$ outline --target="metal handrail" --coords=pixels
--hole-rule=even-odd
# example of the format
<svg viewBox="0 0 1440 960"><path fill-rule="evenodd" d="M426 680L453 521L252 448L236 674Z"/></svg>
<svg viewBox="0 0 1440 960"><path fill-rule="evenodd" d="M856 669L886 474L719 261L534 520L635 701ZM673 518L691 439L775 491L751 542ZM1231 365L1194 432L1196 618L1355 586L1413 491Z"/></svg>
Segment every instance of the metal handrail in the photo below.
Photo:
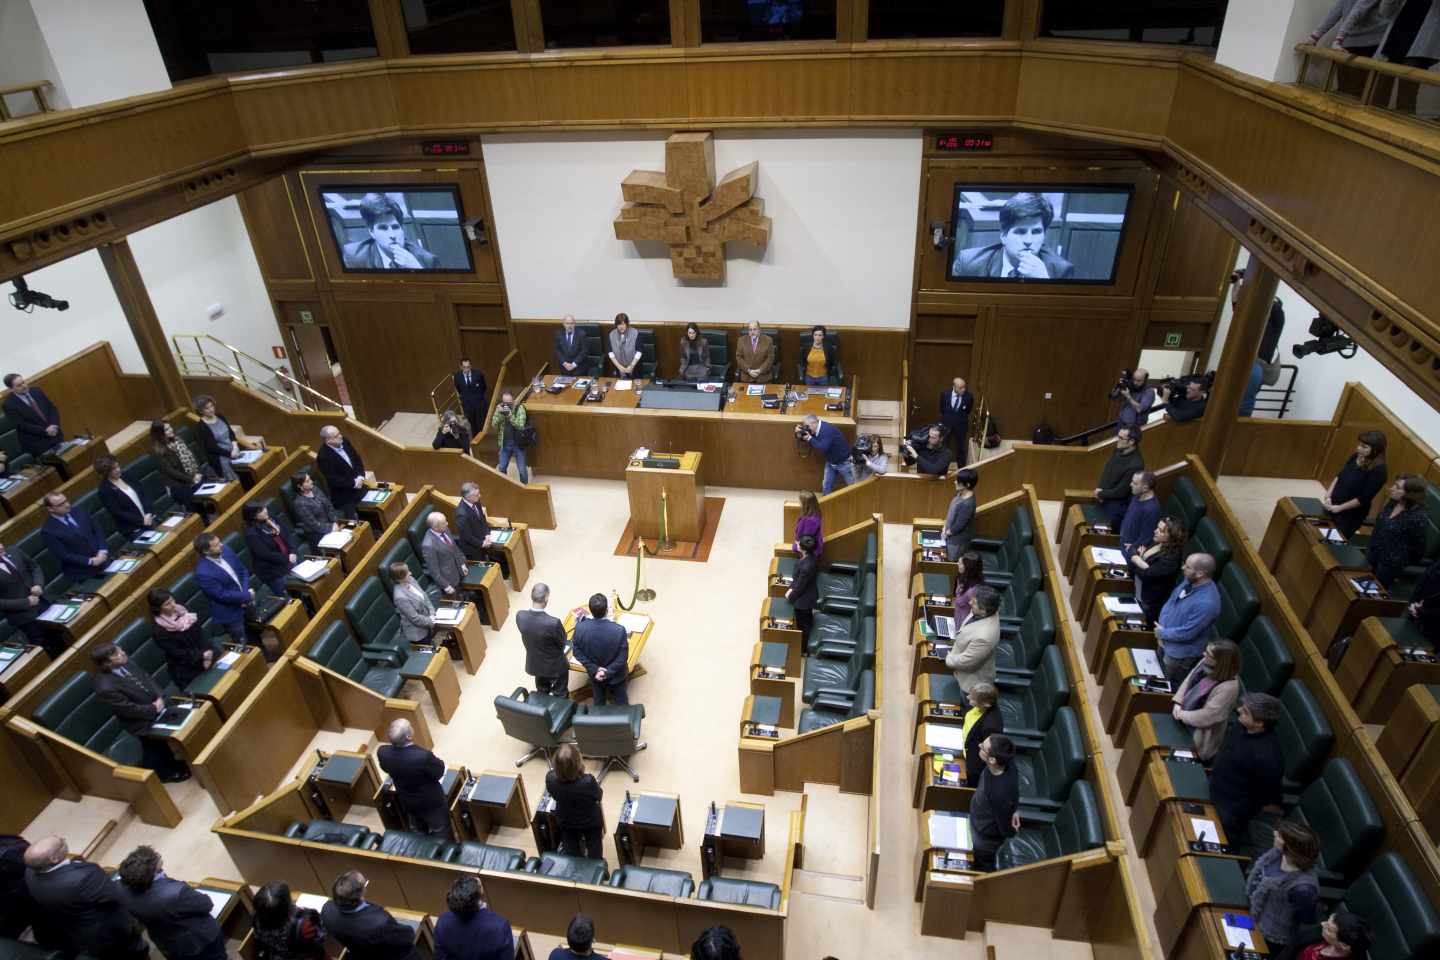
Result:
<svg viewBox="0 0 1440 960"><path fill-rule="evenodd" d="M344 404L315 390L307 384L234 346L208 334L174 334L171 339L174 352L183 369L188 367L188 361L198 358L204 375L213 375L217 368L248 387L271 394L285 404L307 409L323 409L319 404L308 405L302 397L309 395L330 408L344 410ZM244 370L245 360L262 368L276 379L299 391L299 397L289 395L255 379ZM221 360L210 356L204 349L204 342L213 343L229 352L235 361L233 367ZM182 340L193 341L194 355L187 355L180 344Z"/></svg>
<svg viewBox="0 0 1440 960"><path fill-rule="evenodd" d="M429 391L432 408L438 422L443 410L454 410L458 403L458 394L453 385L453 375L448 374ZM445 400L443 404L437 400L437 392L449 384L449 391L445 396ZM473 432L473 423L471 427Z"/></svg>

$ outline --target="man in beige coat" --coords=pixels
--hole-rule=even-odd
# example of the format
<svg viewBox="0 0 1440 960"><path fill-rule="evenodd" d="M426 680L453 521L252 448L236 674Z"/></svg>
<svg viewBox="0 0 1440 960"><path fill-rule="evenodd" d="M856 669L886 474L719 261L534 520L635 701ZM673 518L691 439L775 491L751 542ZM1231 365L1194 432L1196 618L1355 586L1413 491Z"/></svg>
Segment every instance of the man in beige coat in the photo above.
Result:
<svg viewBox="0 0 1440 960"><path fill-rule="evenodd" d="M961 691L963 706L968 709L968 692L975 684L982 681L993 683L996 675L995 655L1000 635L1000 621L998 615L999 593L991 587L981 585L971 599L971 613L956 628L952 647L945 660L947 666L952 670Z"/></svg>
<svg viewBox="0 0 1440 960"><path fill-rule="evenodd" d="M736 370L739 381L765 383L770 381L775 360L775 347L771 338L761 333L757 322L750 321L746 332L738 338L736 348Z"/></svg>

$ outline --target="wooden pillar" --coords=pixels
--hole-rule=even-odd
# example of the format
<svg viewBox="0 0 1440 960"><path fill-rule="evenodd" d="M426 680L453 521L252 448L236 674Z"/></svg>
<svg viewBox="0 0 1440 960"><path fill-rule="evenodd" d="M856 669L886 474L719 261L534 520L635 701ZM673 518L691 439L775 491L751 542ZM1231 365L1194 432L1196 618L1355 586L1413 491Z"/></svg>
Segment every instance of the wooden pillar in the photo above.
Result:
<svg viewBox="0 0 1440 960"><path fill-rule="evenodd" d="M1278 275L1252 254L1252 265L1242 286L1200 429L1195 453L1213 476L1219 477L1226 446L1254 365L1272 307L1279 281Z"/></svg>
<svg viewBox="0 0 1440 960"><path fill-rule="evenodd" d="M157 386L164 411L189 406L189 398L174 356L154 309L128 242L123 238L117 241L100 245L98 251L148 371Z"/></svg>
<svg viewBox="0 0 1440 960"><path fill-rule="evenodd" d="M369 0L369 8L372 20L372 27L376 40L378 57L385 59L396 59L410 56L408 33L404 21L400 0Z"/></svg>

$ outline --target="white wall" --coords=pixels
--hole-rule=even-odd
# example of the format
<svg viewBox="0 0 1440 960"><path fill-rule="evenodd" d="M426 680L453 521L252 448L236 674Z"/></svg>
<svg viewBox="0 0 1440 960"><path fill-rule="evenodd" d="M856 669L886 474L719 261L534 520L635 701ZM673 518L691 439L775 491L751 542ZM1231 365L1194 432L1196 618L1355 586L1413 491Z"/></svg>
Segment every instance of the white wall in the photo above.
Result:
<svg viewBox="0 0 1440 960"><path fill-rule="evenodd" d="M31 0L34 14L59 74L70 106L81 107L134 95L169 89L171 85L142 0Z"/></svg>
<svg viewBox="0 0 1440 960"><path fill-rule="evenodd" d="M1241 0L1229 4L1216 57L1217 63L1263 79L1289 83L1297 78L1300 59L1292 48L1307 38L1333 4L1333 0Z"/></svg>
<svg viewBox="0 0 1440 960"><path fill-rule="evenodd" d="M47 80L54 86L45 94L53 109L63 109L70 105L53 58L41 32L30 0L0 0L0 87ZM33 101L29 96L13 95L5 100L15 116L34 112Z"/></svg>
<svg viewBox="0 0 1440 960"><path fill-rule="evenodd" d="M639 327L654 321L734 323L754 318L767 325L824 323L904 328L909 322L922 143L918 132L719 133L715 134L716 177L750 161L759 161L758 195L773 223L769 247L760 258L742 244L728 245L725 286L688 286L674 279L663 244L636 244L615 239L612 223L622 204L620 182L634 169L663 170L665 136L497 136L484 138L485 161L512 315L518 318L555 318L568 312L587 320L607 320L625 310Z"/></svg>

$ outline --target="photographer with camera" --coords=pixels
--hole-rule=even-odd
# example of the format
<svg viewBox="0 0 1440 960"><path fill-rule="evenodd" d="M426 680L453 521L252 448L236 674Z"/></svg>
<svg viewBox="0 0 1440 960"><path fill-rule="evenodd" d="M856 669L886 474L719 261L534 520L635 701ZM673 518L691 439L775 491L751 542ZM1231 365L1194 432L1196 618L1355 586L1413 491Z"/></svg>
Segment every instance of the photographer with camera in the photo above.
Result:
<svg viewBox="0 0 1440 960"><path fill-rule="evenodd" d="M1185 422L1200 418L1204 413L1208 398L1208 392L1213 383L1213 371L1200 376L1166 379L1160 389L1160 398L1165 407L1165 416L1176 422Z"/></svg>
<svg viewBox="0 0 1440 960"><path fill-rule="evenodd" d="M522 484L528 484L529 476L525 450L521 442L521 436L526 427L527 411L523 404L516 404L512 392L507 390L502 393L501 400L491 418L491 428L500 433L500 445L498 461L498 470L506 474L511 458L516 460L519 479Z"/></svg>
<svg viewBox="0 0 1440 960"><path fill-rule="evenodd" d="M942 427L938 424L929 426L926 435L926 444L917 448L910 437L901 442L902 457L907 465L916 465L918 474L939 477L945 476L955 459L951 448L946 444Z"/></svg>
<svg viewBox="0 0 1440 960"><path fill-rule="evenodd" d="M814 413L804 417L795 429L795 437L822 453L826 461L822 485L822 494L832 493L837 476L843 481L842 486L854 483L855 479L851 447L842 433L836 427L821 421Z"/></svg>
<svg viewBox="0 0 1440 960"><path fill-rule="evenodd" d="M1133 370L1122 370L1120 377L1110 394L1110 400L1120 400L1121 404L1117 415L1118 427L1138 427L1145 424L1156 399L1156 390L1149 385L1149 372L1141 367Z"/></svg>
<svg viewBox="0 0 1440 960"><path fill-rule="evenodd" d="M432 442L432 449L456 449L467 453L470 446L470 433L460 421L456 414L450 410L446 410L441 416L441 424Z"/></svg>
<svg viewBox="0 0 1440 960"><path fill-rule="evenodd" d="M873 475L883 475L889 472L890 458L884 449L883 439L877 434L866 434L858 437L852 452L852 459L857 482Z"/></svg>

